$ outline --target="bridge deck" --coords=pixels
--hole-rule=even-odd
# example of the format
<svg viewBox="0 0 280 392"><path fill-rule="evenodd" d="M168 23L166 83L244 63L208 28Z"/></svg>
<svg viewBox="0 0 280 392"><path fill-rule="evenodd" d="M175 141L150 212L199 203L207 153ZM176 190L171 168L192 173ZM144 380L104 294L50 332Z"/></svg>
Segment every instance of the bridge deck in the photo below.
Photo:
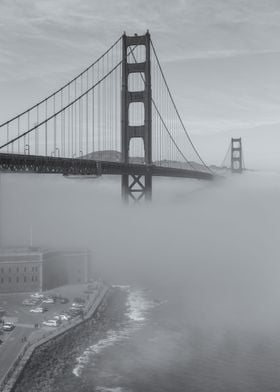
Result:
<svg viewBox="0 0 280 392"><path fill-rule="evenodd" d="M49 157L30 155L0 153L0 172L40 173L71 175L120 175L124 174L143 175L149 173L153 176L191 178L207 180L211 180L215 177L212 173L194 170L164 167L153 165L137 164L131 163L127 164L122 162L100 161L95 160L72 158Z"/></svg>

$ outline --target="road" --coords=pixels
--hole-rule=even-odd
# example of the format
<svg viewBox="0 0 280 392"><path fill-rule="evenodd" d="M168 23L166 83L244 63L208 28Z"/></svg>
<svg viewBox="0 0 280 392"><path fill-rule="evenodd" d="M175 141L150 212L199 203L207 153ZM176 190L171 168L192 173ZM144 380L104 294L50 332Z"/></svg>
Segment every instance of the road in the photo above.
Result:
<svg viewBox="0 0 280 392"><path fill-rule="evenodd" d="M18 326L11 332L5 332L9 335L2 345L0 347L0 380L3 378L16 359L21 349L24 344L22 341L22 337L28 337L33 330L33 326Z"/></svg>

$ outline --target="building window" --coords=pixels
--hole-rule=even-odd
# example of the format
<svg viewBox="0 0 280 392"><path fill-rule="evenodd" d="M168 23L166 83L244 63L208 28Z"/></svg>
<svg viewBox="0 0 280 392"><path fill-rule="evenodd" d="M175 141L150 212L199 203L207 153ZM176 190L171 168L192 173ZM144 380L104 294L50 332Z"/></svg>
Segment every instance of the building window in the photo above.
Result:
<svg viewBox="0 0 280 392"><path fill-rule="evenodd" d="M28 281L27 280L25 275L24 278L24 282Z"/></svg>
<svg viewBox="0 0 280 392"><path fill-rule="evenodd" d="M9 267L9 273L11 273L11 267Z"/></svg>
<svg viewBox="0 0 280 392"><path fill-rule="evenodd" d="M19 277L16 278L17 283L19 283Z"/></svg>
<svg viewBox="0 0 280 392"><path fill-rule="evenodd" d="M26 272L26 267L24 267L24 272Z"/></svg>
<svg viewBox="0 0 280 392"><path fill-rule="evenodd" d="M1 273L4 273L4 269L5 268L1 267Z"/></svg>
<svg viewBox="0 0 280 392"><path fill-rule="evenodd" d="M4 283L4 278L1 278L1 283Z"/></svg>
<svg viewBox="0 0 280 392"><path fill-rule="evenodd" d="M35 281L37 282L38 281L38 277L36 275L35 277Z"/></svg>
<svg viewBox="0 0 280 392"><path fill-rule="evenodd" d="M10 276L8 279L8 280L10 284L12 280Z"/></svg>
<svg viewBox="0 0 280 392"><path fill-rule="evenodd" d="M19 267L18 266L16 270L17 270L18 273L19 271Z"/></svg>
<svg viewBox="0 0 280 392"><path fill-rule="evenodd" d="M35 272L38 272L38 267L36 265L35 270Z"/></svg>

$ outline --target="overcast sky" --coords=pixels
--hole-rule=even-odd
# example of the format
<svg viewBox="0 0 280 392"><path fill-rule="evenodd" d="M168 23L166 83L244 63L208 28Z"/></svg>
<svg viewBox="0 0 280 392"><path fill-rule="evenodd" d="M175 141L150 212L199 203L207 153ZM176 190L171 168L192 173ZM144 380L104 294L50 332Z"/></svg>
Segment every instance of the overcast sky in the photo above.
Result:
<svg viewBox="0 0 280 392"><path fill-rule="evenodd" d="M24 109L67 81L94 60L126 30L128 34L143 33L149 28L168 81L190 133L201 142L203 151L208 149L199 135L211 135L216 132L230 133L235 130L240 134L254 128L261 134L259 148L265 131L274 134L280 123L280 0L117 0L0 0L0 122Z"/></svg>

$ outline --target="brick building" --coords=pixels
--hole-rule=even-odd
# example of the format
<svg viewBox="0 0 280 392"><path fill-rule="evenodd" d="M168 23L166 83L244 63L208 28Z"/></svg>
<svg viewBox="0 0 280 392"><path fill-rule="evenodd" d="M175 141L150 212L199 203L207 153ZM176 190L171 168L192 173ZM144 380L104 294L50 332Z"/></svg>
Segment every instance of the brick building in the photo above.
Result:
<svg viewBox="0 0 280 392"><path fill-rule="evenodd" d="M31 247L30 248L0 249L0 293L43 291L68 284L87 283L90 272L90 252L82 250L66 251L55 251L43 250L39 248Z"/></svg>

